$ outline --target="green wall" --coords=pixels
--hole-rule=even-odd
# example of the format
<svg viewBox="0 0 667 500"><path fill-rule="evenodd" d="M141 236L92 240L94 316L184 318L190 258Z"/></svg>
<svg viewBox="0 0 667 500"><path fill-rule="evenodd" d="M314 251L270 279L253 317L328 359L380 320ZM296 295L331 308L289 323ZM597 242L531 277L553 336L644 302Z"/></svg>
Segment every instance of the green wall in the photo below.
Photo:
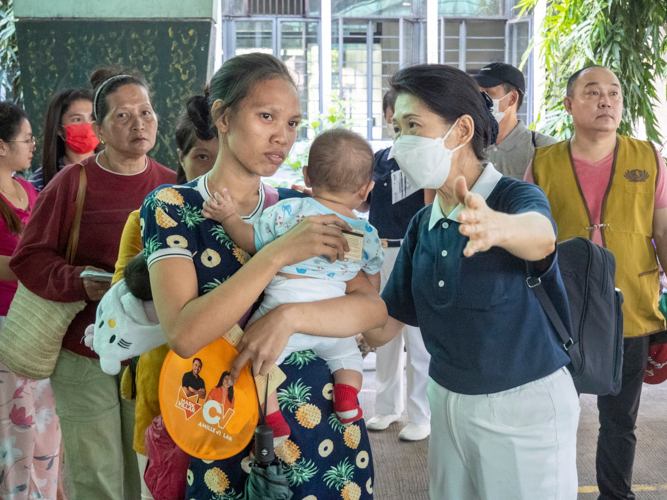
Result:
<svg viewBox="0 0 667 500"><path fill-rule="evenodd" d="M218 0L14 0L14 11L16 18L87 18L91 19L110 18L131 18L135 19L164 18L216 18L218 6Z"/></svg>
<svg viewBox="0 0 667 500"><path fill-rule="evenodd" d="M88 76L95 68L114 63L138 69L145 75L153 91L153 104L159 119L158 135L155 147L148 155L174 170L178 164L174 135L175 122L182 106L190 95L200 92L206 82L213 25L211 20L85 20L63 19L20 19L16 24L19 47L19 60L23 82L25 106L38 142L32 168L37 168L41 160L41 143L44 115L49 99L56 90L71 87L90 87Z"/></svg>

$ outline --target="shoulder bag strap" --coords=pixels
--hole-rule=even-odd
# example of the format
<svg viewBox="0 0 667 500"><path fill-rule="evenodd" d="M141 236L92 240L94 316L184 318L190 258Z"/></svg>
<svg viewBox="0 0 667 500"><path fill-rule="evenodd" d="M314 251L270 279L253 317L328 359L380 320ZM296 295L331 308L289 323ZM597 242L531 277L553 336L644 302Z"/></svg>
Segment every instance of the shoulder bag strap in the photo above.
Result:
<svg viewBox="0 0 667 500"><path fill-rule="evenodd" d="M526 279L528 285L533 291L555 329L561 341L563 347L567 352L573 344L573 340L567 330L562 320L543 287L540 278L534 278L530 277Z"/></svg>
<svg viewBox="0 0 667 500"><path fill-rule="evenodd" d="M265 209L276 204L279 200L279 194L277 188L268 184L264 183L263 184L265 195L265 199L263 209Z"/></svg>
<svg viewBox="0 0 667 500"><path fill-rule="evenodd" d="M87 179L84 166L80 164L78 165L81 167L80 172L79 183L76 200L76 209L75 216L70 229L65 257L69 264L73 264L74 258L76 254L80 232L80 227L87 183Z"/></svg>
<svg viewBox="0 0 667 500"><path fill-rule="evenodd" d="M536 133L533 129L531 132L532 140L533 147L536 148L538 147L536 141Z"/></svg>

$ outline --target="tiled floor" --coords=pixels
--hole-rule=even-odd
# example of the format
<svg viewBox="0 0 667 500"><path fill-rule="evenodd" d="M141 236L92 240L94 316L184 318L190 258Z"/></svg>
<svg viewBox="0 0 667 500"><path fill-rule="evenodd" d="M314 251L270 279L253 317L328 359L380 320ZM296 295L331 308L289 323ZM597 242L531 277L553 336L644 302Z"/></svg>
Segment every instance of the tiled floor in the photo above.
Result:
<svg viewBox="0 0 667 500"><path fill-rule="evenodd" d="M393 423L385 432L370 433L376 475L374 491L376 500L428 500L427 458L428 440L416 443L405 443L398 440L398 433L408 420L404 412L400 422ZM633 482L637 500L667 500L667 383L655 386L645 385L636 432L638 441ZM582 408L578 436L578 466L580 491L579 500L597 500L595 474L595 453L598 427L596 401L594 397L583 395L580 402ZM365 364L364 385L361 395L361 403L367 419L374 415L375 380L374 363L370 357Z"/></svg>

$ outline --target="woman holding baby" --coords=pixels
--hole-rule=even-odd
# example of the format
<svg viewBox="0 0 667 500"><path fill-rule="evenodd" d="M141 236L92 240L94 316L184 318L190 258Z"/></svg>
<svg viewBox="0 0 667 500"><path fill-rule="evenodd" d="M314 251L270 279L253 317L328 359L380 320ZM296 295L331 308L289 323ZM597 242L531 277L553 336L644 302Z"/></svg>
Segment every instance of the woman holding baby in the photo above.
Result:
<svg viewBox="0 0 667 500"><path fill-rule="evenodd" d="M218 131L220 147L215 165L209 173L183 186L161 187L146 199L141 211L144 241L156 309L171 349L186 359L221 336L237 323L243 327L256 300L274 277L282 268L314 258L343 261L349 247L341 230L352 230L349 224L332 212L306 217L284 235L259 249L252 259L230 237L218 222L201 216L202 207L214 194L226 192L236 214L247 223L254 223L265 209L279 200L300 196L296 191L268 188L259 179L273 175L292 149L301 117L298 91L284 64L270 55L255 53L229 59L210 81L212 121ZM277 452L286 464L291 487L296 499L312 495L322 499L340 495L334 490L354 489L364 498L372 498L373 477L370 447L362 420L346 428L335 416L332 405L331 374L322 360L304 351L292 354L281 367L288 377L281 387L289 392L290 404L280 408L290 430L289 438ZM240 353L231 374L234 379L245 364L251 360L254 372L266 375L295 333L324 337L347 337L382 325L386 319L386 307L362 270L344 285L345 295L315 302L280 304L249 325L238 347ZM187 498L207 499L219 494L240 494L247 478L240 464L250 454L250 448L230 459L209 463L191 458ZM335 482L324 474L337 466Z"/></svg>

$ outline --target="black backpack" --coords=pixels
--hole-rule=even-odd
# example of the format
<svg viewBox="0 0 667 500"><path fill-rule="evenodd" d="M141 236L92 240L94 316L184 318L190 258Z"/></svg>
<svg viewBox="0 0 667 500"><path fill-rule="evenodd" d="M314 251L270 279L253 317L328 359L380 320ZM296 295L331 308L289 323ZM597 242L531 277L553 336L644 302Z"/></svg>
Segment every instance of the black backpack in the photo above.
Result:
<svg viewBox="0 0 667 500"><path fill-rule="evenodd" d="M615 288L615 258L610 251L595 244L584 238L577 237L558 244L558 263L568 298L572 328L571 337L538 278L528 277L527 282L536 295L557 332L561 342L571 361L569 367L577 392L599 395L615 395L620 392L621 386L623 351L623 320L622 309L623 297L621 291Z"/></svg>

